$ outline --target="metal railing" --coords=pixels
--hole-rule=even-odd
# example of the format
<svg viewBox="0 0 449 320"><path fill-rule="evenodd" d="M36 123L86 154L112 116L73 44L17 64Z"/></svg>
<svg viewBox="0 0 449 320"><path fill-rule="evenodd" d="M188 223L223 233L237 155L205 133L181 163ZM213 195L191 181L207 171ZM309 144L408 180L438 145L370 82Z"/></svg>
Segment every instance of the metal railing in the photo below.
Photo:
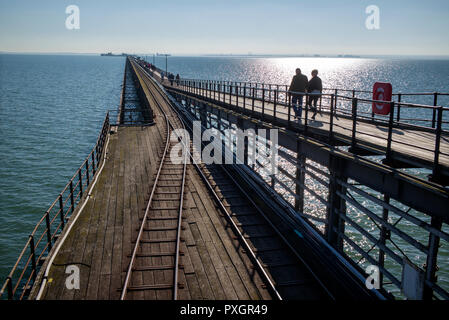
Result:
<svg viewBox="0 0 449 320"><path fill-rule="evenodd" d="M327 126L327 133L330 140L343 136L347 141L349 136L351 146L355 147L359 144L361 135L366 139L373 138L383 140L384 153L388 161L391 160L393 149L392 144L415 148L432 154L432 177L438 177L440 173L440 160L441 156L449 157L449 153L441 148L444 137L449 136L449 107L434 106L392 101L379 101L370 99L358 98L353 95L348 96L324 93L317 94L283 91L256 86L248 87L245 82L243 87L238 84L222 81L196 80L182 79L171 88L173 88L207 100L234 107L235 111L252 116L256 116L263 120L268 120L276 124L284 124L289 128L298 126L292 103L292 95L300 95L305 99L304 108L300 118L300 126L305 132L314 127L310 112L312 108L306 105L309 97L319 97L319 103L317 109L324 117L319 120L321 124ZM416 132L422 132L434 135L428 139L431 145L427 144L423 146L411 144L403 139L399 139L394 129L406 129ZM375 115L372 111L372 103L389 104L390 111L388 115ZM385 128L385 134L368 132L361 124L366 123ZM407 118L401 116L404 110L413 110ZM338 122L342 119L347 119L345 123Z"/></svg>
<svg viewBox="0 0 449 320"><path fill-rule="evenodd" d="M437 275L437 258L439 254L439 241L449 242L449 233L442 231L448 226L437 218L415 210L378 192L345 177L336 175L332 170L320 166L312 161L303 161L280 149L279 156L286 165L280 168L278 175L270 177L256 169L262 178L295 209L296 213L313 225L321 232L327 241L364 270L369 265L378 266L381 276L381 286L392 292L394 295L401 296L400 291L403 287L402 271L407 261L411 261L423 275L425 287L423 298L438 298L449 299L449 286L440 287ZM298 196L298 192L308 194L304 197ZM449 270L444 270L448 278Z"/></svg>
<svg viewBox="0 0 449 320"><path fill-rule="evenodd" d="M68 220L80 201L86 193L93 179L103 155L105 141L110 128L109 113L107 113L100 134L94 147L85 160L55 200L46 211L34 228L0 291L0 298L15 299L22 300L28 296L40 269L57 240L59 236L64 229Z"/></svg>
<svg viewBox="0 0 449 320"><path fill-rule="evenodd" d="M256 90L255 98L259 100L262 99L261 92L265 90L264 100L274 103L276 97L277 103L281 104L288 105L288 99L289 85L283 84L275 84L255 82L233 81L205 80L183 78L182 81L199 86L202 88L224 88L229 91L229 88L238 88L240 97L245 95L244 91L250 93L253 89ZM398 92L392 94L396 103L399 104L404 103L404 105L410 104L423 105L422 103L405 102L403 98L418 97L428 97L430 100L425 105L437 107L444 104L439 102L442 97L449 97L449 93L436 92L406 93ZM331 88L324 88L322 93L330 97L330 95L338 96L340 95L349 98L358 98L368 100L372 98L372 91L355 89ZM434 129L436 126L436 111L432 111L431 124ZM400 122L401 116L400 107L394 117ZM321 108L325 101L320 98L319 104ZM167 78L164 83L168 83ZM336 105L339 104L335 100Z"/></svg>
<svg viewBox="0 0 449 320"><path fill-rule="evenodd" d="M227 102L224 97L229 98L229 96L233 97L233 102L237 96L240 100L241 105L244 98L248 102L247 106L251 106L251 102L253 98L257 101L263 101L285 107L291 106L291 102L290 93L287 85L273 85L260 83L205 80L182 79L178 82L174 81L174 85L195 94L206 96L223 102ZM396 93L392 95L397 97L397 101L393 101L397 107L394 111L394 118L396 123L412 123L416 122L427 123L427 127L436 128L437 122L437 113L439 97L449 97L449 93L427 92L429 93ZM334 89L324 88L322 94L318 94L319 98L318 104L320 111L330 111L331 97L334 97L334 113L351 114L351 105L343 102L349 102L355 98L363 103L359 104L359 110L358 115L367 118L385 120L387 117L380 115L374 114L371 109L371 105L374 100L367 94L372 95L372 92L361 90ZM428 116L428 119L423 119L419 113L420 118L404 118L402 113L404 108L417 109L424 109L431 112L423 115ZM433 105L423 104L403 101L403 97L415 97L418 96L427 96L431 97L433 101ZM296 92L296 94L308 97L313 94ZM449 124L449 119L445 119L442 124ZM164 85L170 82L166 79L164 79ZM349 95L341 94L342 93L349 93ZM449 108L443 107L446 111ZM364 93L364 97L359 95ZM342 97L343 101L339 100Z"/></svg>
<svg viewBox="0 0 449 320"><path fill-rule="evenodd" d="M380 274L380 288L385 289L398 298L407 297L403 294L404 282L402 275L405 265L411 262L422 277L424 286L421 299L449 299L449 287L446 281L439 281L438 273L444 272L447 280L449 272L445 263L445 270L437 265L438 258L445 258L440 247L447 247L449 241L448 224L437 217L416 210L375 190L361 184L350 177L344 177L337 168L327 167L279 146L277 162L279 166L277 175L271 175L264 167L263 158L256 157L254 162L249 157L242 161L257 174L261 182L284 200L292 212L291 219L304 219L318 231L328 243L347 258L356 267L364 273L368 265L378 266ZM225 135L224 130L233 130L231 123L205 108L201 111L195 105L195 98L186 98L184 107L193 115L193 119L207 119L204 125L208 128L213 127ZM256 154L266 155L265 141L258 142ZM232 146L227 146L227 150L237 150L238 141L231 140ZM182 101L186 95L173 91L177 101ZM200 112L207 112L207 115L200 116ZM250 152L245 152L247 157Z"/></svg>

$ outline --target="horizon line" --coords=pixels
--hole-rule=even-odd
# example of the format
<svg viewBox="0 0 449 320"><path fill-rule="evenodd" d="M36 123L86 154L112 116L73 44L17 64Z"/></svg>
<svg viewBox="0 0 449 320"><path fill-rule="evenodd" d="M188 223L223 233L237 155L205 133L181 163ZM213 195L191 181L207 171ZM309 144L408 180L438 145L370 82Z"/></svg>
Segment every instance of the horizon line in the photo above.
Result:
<svg viewBox="0 0 449 320"><path fill-rule="evenodd" d="M387 57L422 57L449 58L449 54L354 54L343 53L335 54L324 54L316 53L312 54L298 53L172 53L171 56L229 56L259 57L265 57L269 56L276 57L287 57L324 58L328 57L345 58L364 58ZM98 55L110 52L87 52L53 51L0 51L0 54L17 54L56 55ZM156 55L156 52L152 53L144 53L140 52L136 53L117 52L112 54L120 54L124 53L128 55L139 55L143 56Z"/></svg>

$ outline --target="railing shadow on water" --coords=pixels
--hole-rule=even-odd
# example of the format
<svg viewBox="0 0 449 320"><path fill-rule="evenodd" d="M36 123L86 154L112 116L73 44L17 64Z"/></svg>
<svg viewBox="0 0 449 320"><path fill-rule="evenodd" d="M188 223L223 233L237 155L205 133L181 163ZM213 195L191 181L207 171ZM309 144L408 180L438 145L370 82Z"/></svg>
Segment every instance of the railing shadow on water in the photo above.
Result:
<svg viewBox="0 0 449 320"><path fill-rule="evenodd" d="M34 228L0 291L0 299L17 299L22 300L28 296L41 267L45 261L65 227L70 217L83 197L86 193L93 180L103 156L106 138L108 134L110 126L110 116L107 112L100 134L94 147L85 160L55 200L46 211Z"/></svg>

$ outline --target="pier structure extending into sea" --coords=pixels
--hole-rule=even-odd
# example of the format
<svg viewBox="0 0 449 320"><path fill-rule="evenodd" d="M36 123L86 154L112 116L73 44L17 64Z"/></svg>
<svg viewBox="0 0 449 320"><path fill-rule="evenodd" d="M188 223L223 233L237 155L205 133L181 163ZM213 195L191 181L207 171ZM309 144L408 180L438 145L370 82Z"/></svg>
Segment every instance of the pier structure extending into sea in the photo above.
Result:
<svg viewBox="0 0 449 320"><path fill-rule="evenodd" d="M97 143L92 152L36 226L0 292L2 298L19 299L369 299L449 299L447 255L449 210L449 145L448 138L449 108L437 105L439 93L432 93L434 106L404 102L415 94L397 94L391 103L389 116L374 115L369 108L374 103L385 103L358 96L367 92L328 90L321 95L318 115L312 121L310 110L305 108L302 119L295 119L287 89L279 85L187 79L172 82L161 79L159 70L150 70L141 59L127 56L120 106L107 114ZM212 128L224 135L226 130L276 130L278 172L273 175L265 173L263 163L249 161L247 139L242 163L224 164L206 164L196 160L191 142L179 134L180 129L194 133L194 121L199 121L203 130ZM79 272L79 288L67 287L67 266L77 266ZM169 157L180 143L185 144L184 161L175 164ZM235 146L218 141L224 154L234 154ZM408 109L418 110L416 118L411 117Z"/></svg>

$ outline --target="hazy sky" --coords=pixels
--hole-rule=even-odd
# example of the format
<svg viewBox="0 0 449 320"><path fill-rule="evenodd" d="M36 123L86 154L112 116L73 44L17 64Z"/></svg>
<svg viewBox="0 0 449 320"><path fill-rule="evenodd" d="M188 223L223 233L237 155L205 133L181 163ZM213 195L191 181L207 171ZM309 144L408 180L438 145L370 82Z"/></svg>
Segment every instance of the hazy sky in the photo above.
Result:
<svg viewBox="0 0 449 320"><path fill-rule="evenodd" d="M77 53L122 52L137 53L168 52L174 54L248 54L349 54L372 55L449 55L449 0L416 1L412 0L318 0L269 0L227 0L223 1L205 0L167 0L163 1L147 0L126 1L86 0L40 0L36 1L10 0L0 0L0 51L17 52L72 52ZM64 26L67 16L65 12L67 5L77 5L80 10L80 30L69 30ZM380 10L380 30L369 30L364 26L368 15L364 12L368 5L377 5Z"/></svg>

